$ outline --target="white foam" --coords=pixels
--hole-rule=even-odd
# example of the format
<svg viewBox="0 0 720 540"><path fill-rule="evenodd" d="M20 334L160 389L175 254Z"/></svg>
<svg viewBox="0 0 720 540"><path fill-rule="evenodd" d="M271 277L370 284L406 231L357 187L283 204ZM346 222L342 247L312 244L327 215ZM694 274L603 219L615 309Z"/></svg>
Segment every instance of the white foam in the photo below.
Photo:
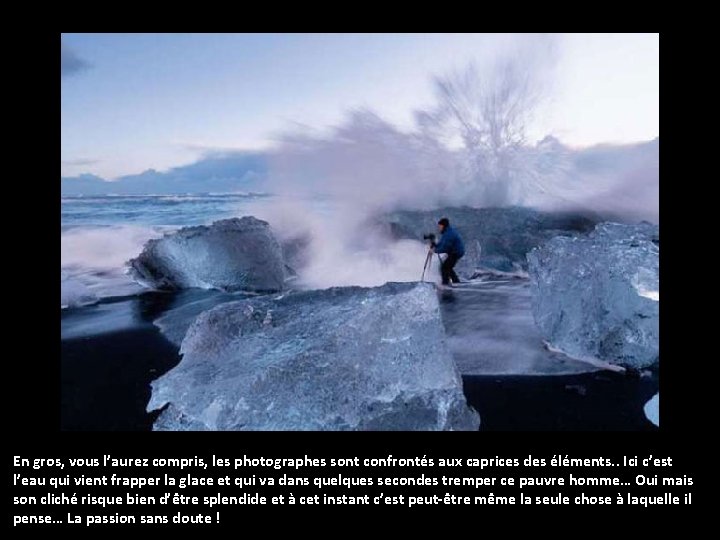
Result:
<svg viewBox="0 0 720 540"><path fill-rule="evenodd" d="M412 240L392 240L383 236L381 232L367 225L367 208L334 201L321 201L278 199L254 206L254 214L272 224L273 231L282 240L303 237L309 238L308 263L304 268L299 268L296 282L301 288L322 289L338 286L378 286L388 282L408 282L420 280L428 248L420 242ZM438 262L434 256L430 268L425 275L426 282L439 279Z"/></svg>
<svg viewBox="0 0 720 540"><path fill-rule="evenodd" d="M158 237L162 235L162 229L156 228L127 225L120 226L96 227L80 227L68 229L61 233L61 267L66 268L77 267L99 269L115 269L123 267L128 260L138 255L147 240Z"/></svg>
<svg viewBox="0 0 720 540"><path fill-rule="evenodd" d="M131 295L138 292L142 289L125 274L125 263L140 253L147 240L161 236L163 231L168 229L124 225L103 227L77 227L64 230L61 234L61 305L65 307L70 306L83 305L102 297Z"/></svg>
<svg viewBox="0 0 720 540"><path fill-rule="evenodd" d="M72 307L77 307L91 304L97 301L97 296L86 286L78 280L64 275L61 271L61 309Z"/></svg>

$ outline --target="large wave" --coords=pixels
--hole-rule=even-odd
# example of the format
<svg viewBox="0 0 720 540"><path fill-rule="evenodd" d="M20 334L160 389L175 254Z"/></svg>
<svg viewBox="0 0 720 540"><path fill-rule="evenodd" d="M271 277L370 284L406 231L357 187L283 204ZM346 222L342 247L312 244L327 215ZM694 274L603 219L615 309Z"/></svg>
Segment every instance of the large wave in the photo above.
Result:
<svg viewBox="0 0 720 540"><path fill-rule="evenodd" d="M336 286L378 286L390 281L399 282L416 281L420 280L427 249L419 242L409 240L395 241L388 238L368 220L367 206L331 199L324 200L300 199L289 197L279 197L265 204L259 204L254 211L255 215L269 222L282 243L303 242L304 260L294 285L314 289L320 289ZM433 279L440 275L435 260L425 279Z"/></svg>
<svg viewBox="0 0 720 540"><path fill-rule="evenodd" d="M300 236L303 231L310 244L309 261L300 275L300 282L315 286L365 284L415 279L412 267L423 260L421 244L395 243L367 225L368 220L380 213L397 209L428 209L457 206L488 207L519 205L544 210L575 210L617 220L658 219L658 141L626 147L605 146L582 150L569 148L551 135L538 142L528 142L527 128L547 89L554 61L552 38L527 39L484 64L471 64L465 69L435 78L436 102L416 114L416 124L408 129L395 126L369 110L351 110L342 122L330 129L297 128L280 136L275 150L269 154L268 188L287 203L275 206L263 214L282 237ZM318 212L319 205L335 208L335 212Z"/></svg>

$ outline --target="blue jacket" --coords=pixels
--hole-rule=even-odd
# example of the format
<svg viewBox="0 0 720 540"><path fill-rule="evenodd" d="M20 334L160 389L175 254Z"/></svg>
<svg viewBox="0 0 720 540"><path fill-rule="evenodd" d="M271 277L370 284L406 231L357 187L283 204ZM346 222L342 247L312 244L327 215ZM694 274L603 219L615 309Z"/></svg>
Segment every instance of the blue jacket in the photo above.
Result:
<svg viewBox="0 0 720 540"><path fill-rule="evenodd" d="M444 253L453 254L461 258L465 253L465 250L463 242L459 235L454 228L449 226L442 235L435 248L435 253Z"/></svg>

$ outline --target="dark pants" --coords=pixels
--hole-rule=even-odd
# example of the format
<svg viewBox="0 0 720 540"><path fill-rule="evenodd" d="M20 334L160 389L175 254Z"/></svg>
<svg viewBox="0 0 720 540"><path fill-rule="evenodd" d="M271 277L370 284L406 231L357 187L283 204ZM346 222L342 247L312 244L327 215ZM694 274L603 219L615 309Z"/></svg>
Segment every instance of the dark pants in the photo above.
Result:
<svg viewBox="0 0 720 540"><path fill-rule="evenodd" d="M458 261L462 257L460 257L455 254L448 254L446 258L443 262L441 266L441 270L442 282L445 286L449 284L450 280L454 283L460 283L460 281L455 271L454 272L454 267Z"/></svg>

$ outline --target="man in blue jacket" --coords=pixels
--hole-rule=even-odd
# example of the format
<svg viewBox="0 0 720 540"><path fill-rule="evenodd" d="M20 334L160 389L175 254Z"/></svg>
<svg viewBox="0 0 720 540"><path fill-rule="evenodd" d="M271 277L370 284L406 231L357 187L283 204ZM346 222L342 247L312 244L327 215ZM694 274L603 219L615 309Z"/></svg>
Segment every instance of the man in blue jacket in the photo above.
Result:
<svg viewBox="0 0 720 540"><path fill-rule="evenodd" d="M465 253L463 241L455 229L451 227L447 218L443 218L438 221L438 228L441 235L439 242L430 248L437 253L443 253L448 254L441 265L441 273L443 285L449 285L451 280L454 283L461 283L454 269L454 267L458 261Z"/></svg>

